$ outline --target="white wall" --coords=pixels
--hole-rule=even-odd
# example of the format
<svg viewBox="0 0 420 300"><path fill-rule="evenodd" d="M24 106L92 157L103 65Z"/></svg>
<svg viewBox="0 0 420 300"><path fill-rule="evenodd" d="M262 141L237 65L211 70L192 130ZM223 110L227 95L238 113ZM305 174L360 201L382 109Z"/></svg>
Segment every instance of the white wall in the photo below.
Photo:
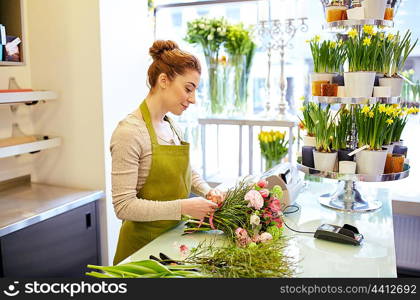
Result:
<svg viewBox="0 0 420 300"><path fill-rule="evenodd" d="M121 222L115 217L111 200L111 158L109 150L109 143L112 133L119 121L129 113L136 109L148 91L146 84L146 72L150 63L148 53L153 38L147 18L147 1L131 0L119 0L117 5L116 0L100 0L101 47L102 65L103 116L104 122L104 128L103 132L104 138L105 167L106 181L106 192L108 196L107 205L108 238L109 258L111 263L115 252Z"/></svg>

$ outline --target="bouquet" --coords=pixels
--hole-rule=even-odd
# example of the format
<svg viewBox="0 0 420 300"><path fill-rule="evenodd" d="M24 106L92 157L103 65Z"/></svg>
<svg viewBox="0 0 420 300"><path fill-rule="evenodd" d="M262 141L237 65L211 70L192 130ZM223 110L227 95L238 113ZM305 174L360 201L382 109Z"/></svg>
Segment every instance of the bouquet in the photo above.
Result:
<svg viewBox="0 0 420 300"><path fill-rule="evenodd" d="M191 233L199 231L220 230L224 232L230 240L234 242L240 247L250 247L273 240L277 239L281 236L282 230L282 222L281 217L283 192L280 186L274 186L270 191L267 187L269 182L261 180L256 184L250 184L246 181L242 181L234 188L228 191L226 195L225 201L219 204L219 208L212 214L202 220L186 219L186 227L183 233Z"/></svg>

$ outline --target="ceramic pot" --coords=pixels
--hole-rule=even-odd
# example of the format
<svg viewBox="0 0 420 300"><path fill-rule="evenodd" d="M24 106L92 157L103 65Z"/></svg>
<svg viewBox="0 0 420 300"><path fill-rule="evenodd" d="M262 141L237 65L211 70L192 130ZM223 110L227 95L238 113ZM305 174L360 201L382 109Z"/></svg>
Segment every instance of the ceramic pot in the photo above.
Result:
<svg viewBox="0 0 420 300"><path fill-rule="evenodd" d="M374 150L376 151L368 150L364 150L356 154L357 169L357 173L359 174L378 175L383 174L387 155L387 150Z"/></svg>
<svg viewBox="0 0 420 300"><path fill-rule="evenodd" d="M353 151L352 149L339 149L338 152L338 161L354 161L354 154L353 156L349 156L347 155Z"/></svg>
<svg viewBox="0 0 420 300"><path fill-rule="evenodd" d="M302 164L307 167L312 168L314 168L315 167L314 162L314 157L313 153L315 149L315 147L311 146L303 146L302 149Z"/></svg>
<svg viewBox="0 0 420 300"><path fill-rule="evenodd" d="M316 147L316 139L315 137L311 137L311 136L306 135L304 136L303 137L303 145L305 146L309 146Z"/></svg>
<svg viewBox="0 0 420 300"><path fill-rule="evenodd" d="M375 77L376 72L345 72L344 77L346 92L346 97L370 97L372 96Z"/></svg>
<svg viewBox="0 0 420 300"><path fill-rule="evenodd" d="M387 0L365 0L362 2L362 6L364 9L364 14L366 19L375 19L382 20L384 19Z"/></svg>
<svg viewBox="0 0 420 300"><path fill-rule="evenodd" d="M401 78L380 78L379 81L379 85L382 86L390 86L391 88L391 97L399 97L401 94L403 83L403 79Z"/></svg>
<svg viewBox="0 0 420 300"><path fill-rule="evenodd" d="M314 161L315 169L322 171L326 171L333 172L337 157L337 152L333 152L329 153L325 152L319 152L315 150L313 151L314 157Z"/></svg>

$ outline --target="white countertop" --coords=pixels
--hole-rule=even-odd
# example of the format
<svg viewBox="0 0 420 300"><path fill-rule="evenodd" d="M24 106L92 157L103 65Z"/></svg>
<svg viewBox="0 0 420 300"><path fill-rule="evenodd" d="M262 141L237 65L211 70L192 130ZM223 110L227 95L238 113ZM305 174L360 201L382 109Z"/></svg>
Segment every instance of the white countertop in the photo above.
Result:
<svg viewBox="0 0 420 300"><path fill-rule="evenodd" d="M376 193L370 189L371 196L382 201L383 205L379 211L361 214L341 213L321 206L317 200L317 196L335 187L330 183L308 183L306 190L301 193L296 202L301 207L300 211L286 217L287 224L294 229L305 231L315 231L320 224L327 223L341 226L346 223L357 227L364 236L364 243L360 246L353 246L315 239L313 235L295 233L285 228L284 234L293 237L288 248L289 254L296 258L298 262L298 272L297 277L396 277L396 264L391 201L387 190L380 190ZM201 241L215 238L223 242L224 235L216 233L196 233L182 236L183 225L180 225L157 238L128 258L124 262L146 259L151 255L158 256L162 252L175 259L183 258L179 251L179 246L184 244L191 248L195 246Z"/></svg>

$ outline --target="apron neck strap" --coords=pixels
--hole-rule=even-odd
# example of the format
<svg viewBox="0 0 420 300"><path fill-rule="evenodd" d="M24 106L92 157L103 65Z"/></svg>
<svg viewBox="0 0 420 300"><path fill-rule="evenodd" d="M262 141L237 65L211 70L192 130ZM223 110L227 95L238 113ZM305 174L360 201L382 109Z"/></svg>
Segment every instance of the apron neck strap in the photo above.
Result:
<svg viewBox="0 0 420 300"><path fill-rule="evenodd" d="M141 103L140 108L140 110L143 118L144 120L153 144L158 144L157 139L157 138L151 119L150 113L145 100Z"/></svg>

